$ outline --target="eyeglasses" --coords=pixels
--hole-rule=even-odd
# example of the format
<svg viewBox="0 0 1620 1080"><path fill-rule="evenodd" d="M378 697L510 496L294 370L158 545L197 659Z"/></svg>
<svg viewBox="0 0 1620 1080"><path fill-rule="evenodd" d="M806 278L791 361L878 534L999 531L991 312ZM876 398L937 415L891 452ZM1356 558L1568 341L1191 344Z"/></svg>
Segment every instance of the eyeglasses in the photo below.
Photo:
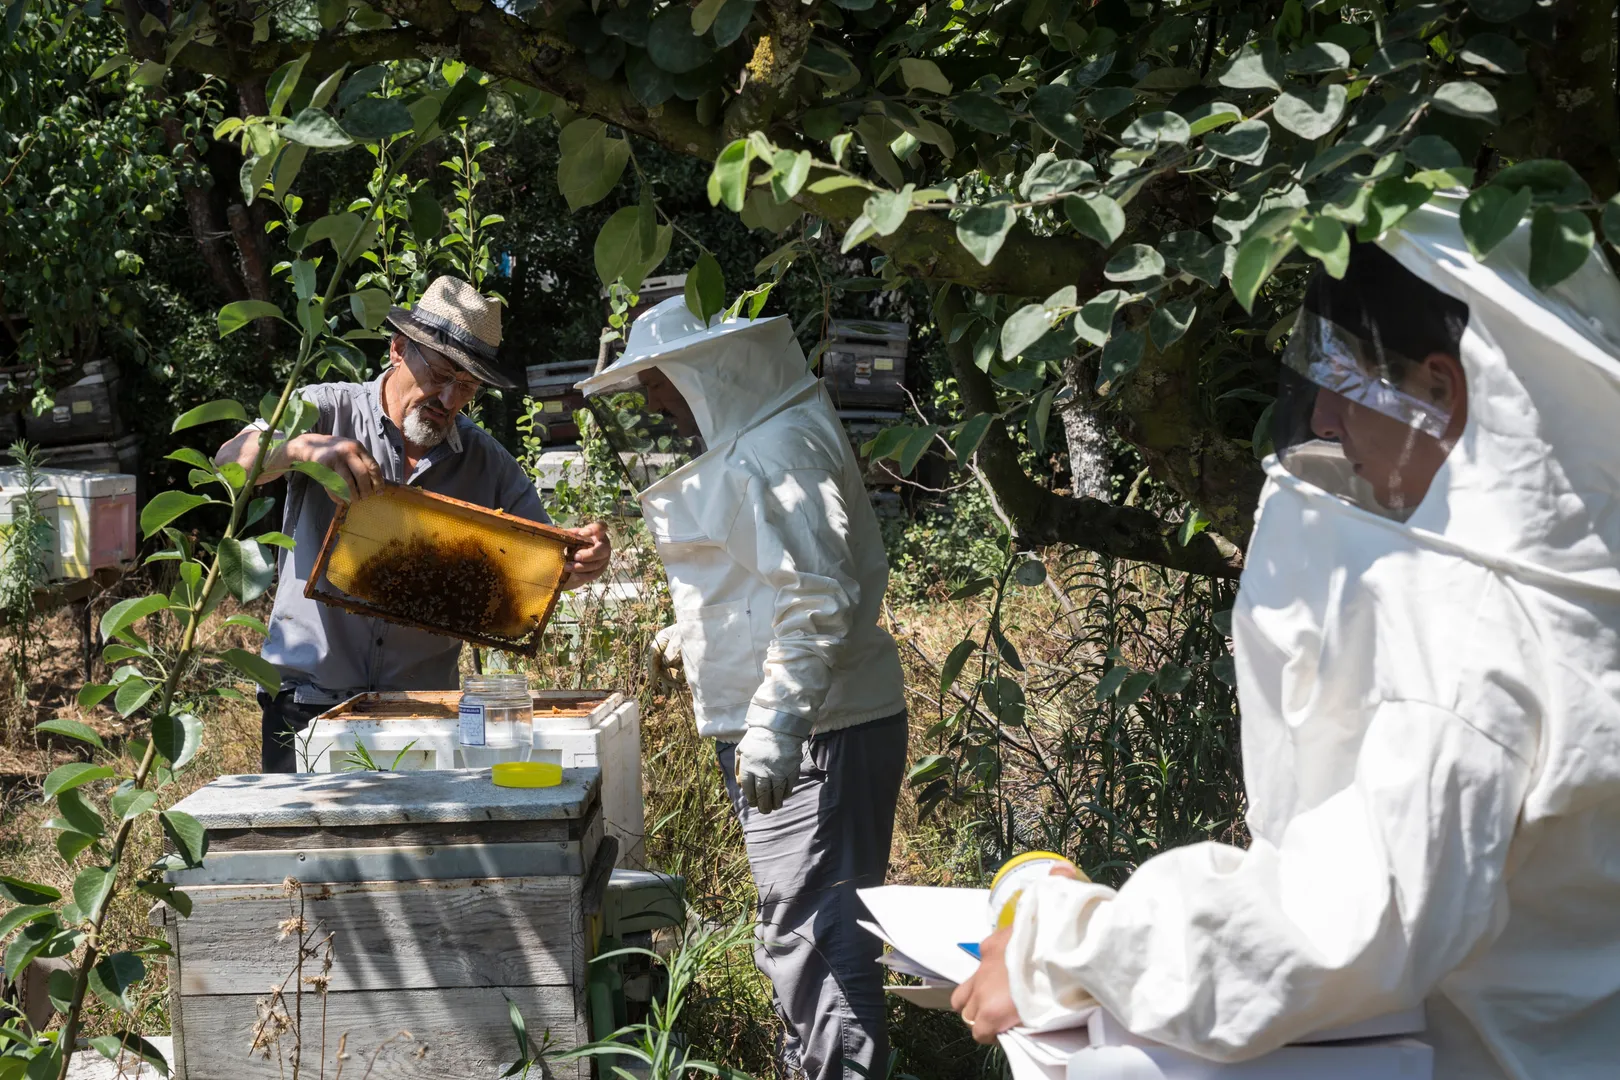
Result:
<svg viewBox="0 0 1620 1080"><path fill-rule="evenodd" d="M470 395L477 393L484 384L475 377L460 373L447 361L441 365L434 365L426 349L413 339L406 338L426 372L426 378L417 378L424 392L436 394L453 384L458 392Z"/></svg>

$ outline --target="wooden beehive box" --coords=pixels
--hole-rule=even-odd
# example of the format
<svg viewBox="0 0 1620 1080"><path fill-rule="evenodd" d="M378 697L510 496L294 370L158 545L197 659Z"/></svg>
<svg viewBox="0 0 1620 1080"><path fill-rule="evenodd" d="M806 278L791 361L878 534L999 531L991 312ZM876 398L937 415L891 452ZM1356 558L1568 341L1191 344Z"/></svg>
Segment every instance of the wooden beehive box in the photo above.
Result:
<svg viewBox="0 0 1620 1080"><path fill-rule="evenodd" d="M906 323L854 320L834 320L829 328L829 341L820 361L821 375L836 407L864 409L871 408L902 409L907 405L906 384L906 364L909 351L909 333Z"/></svg>
<svg viewBox="0 0 1620 1080"><path fill-rule="evenodd" d="M169 874L193 901L188 919L162 904L153 913L171 942L170 1001L177 1074L183 1080L246 1080L289 1076L296 1055L306 1076L334 1073L340 1040L350 1058L344 1072L381 1078L497 1076L519 1056L508 1004L517 1005L535 1047L550 1033L554 1054L587 1041L587 917L599 909L618 845L603 836L598 769L570 769L558 788L514 789L494 787L486 770L223 776L176 805L208 828L209 846L202 867ZM322 957L329 939L332 961L324 1001L311 983L296 997L298 949L286 931L289 919L299 919ZM250 1054L274 987L281 986L285 1014L302 1016L298 1038L287 1030ZM547 1077L587 1080L588 1063L548 1063ZM322 959L304 959L302 976L321 975Z"/></svg>

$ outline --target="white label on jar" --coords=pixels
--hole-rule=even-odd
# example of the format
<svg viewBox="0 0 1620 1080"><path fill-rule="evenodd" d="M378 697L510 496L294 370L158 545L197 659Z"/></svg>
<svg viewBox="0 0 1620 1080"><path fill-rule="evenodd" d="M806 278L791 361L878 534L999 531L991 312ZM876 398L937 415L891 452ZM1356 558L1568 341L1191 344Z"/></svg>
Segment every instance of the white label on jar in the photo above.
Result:
<svg viewBox="0 0 1620 1080"><path fill-rule="evenodd" d="M462 702L459 707L459 740L462 745L475 746L486 746L485 709L482 704Z"/></svg>

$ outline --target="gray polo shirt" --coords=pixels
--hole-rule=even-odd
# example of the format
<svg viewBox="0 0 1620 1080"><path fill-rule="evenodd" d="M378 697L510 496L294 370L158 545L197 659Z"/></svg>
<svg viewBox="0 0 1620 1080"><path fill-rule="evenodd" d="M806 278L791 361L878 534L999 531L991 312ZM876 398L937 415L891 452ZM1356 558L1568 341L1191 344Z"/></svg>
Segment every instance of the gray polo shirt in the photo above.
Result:
<svg viewBox="0 0 1620 1080"><path fill-rule="evenodd" d="M279 581L268 638L261 655L281 670L283 690L292 688L298 701L327 705L364 691L448 689L459 687L458 664L461 641L349 612L304 596L305 586L336 508L318 483L296 472L289 474L283 530L297 542L293 552L281 551L278 561ZM407 478L402 433L384 414L379 391L391 368L376 380L364 384L336 383L307 386L300 393L320 411L314 432L355 439L378 461L384 478L540 522L549 522L535 487L520 465L496 440L462 415L448 438L428 453Z"/></svg>

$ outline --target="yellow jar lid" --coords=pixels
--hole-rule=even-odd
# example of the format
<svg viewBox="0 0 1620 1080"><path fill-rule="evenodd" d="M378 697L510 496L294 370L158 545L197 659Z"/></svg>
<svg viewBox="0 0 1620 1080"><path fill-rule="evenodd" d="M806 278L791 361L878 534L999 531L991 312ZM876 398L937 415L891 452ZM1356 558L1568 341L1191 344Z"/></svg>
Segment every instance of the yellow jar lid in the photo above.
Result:
<svg viewBox="0 0 1620 1080"><path fill-rule="evenodd" d="M560 765L547 762L531 762L503 762L492 765L492 779L495 785L514 788L541 788L561 785L562 769Z"/></svg>

